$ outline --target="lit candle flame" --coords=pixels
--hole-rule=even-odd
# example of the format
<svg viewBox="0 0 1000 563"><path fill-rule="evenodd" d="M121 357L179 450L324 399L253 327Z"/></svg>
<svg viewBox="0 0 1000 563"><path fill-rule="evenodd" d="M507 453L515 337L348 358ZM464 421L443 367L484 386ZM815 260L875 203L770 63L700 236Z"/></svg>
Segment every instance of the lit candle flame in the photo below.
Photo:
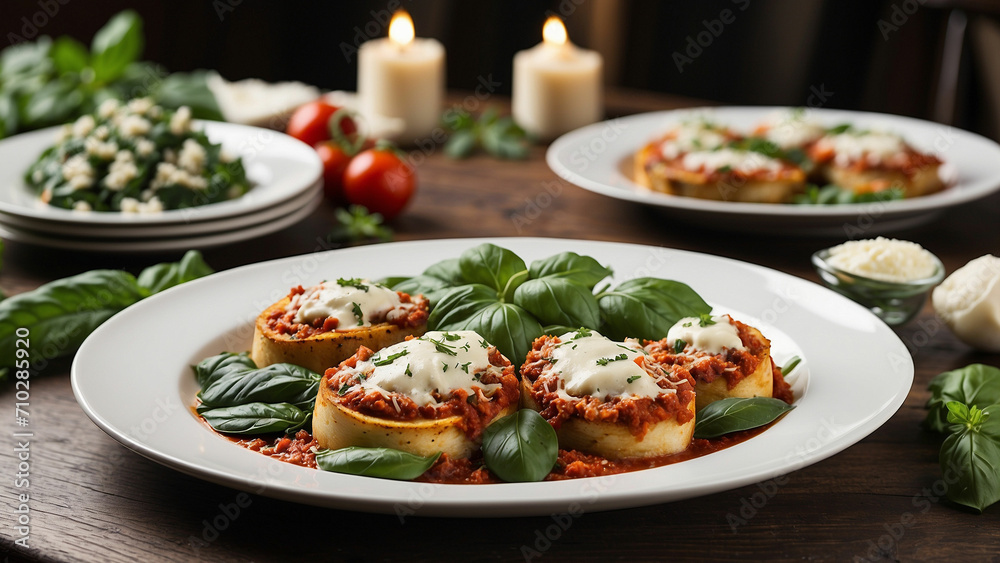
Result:
<svg viewBox="0 0 1000 563"><path fill-rule="evenodd" d="M388 33L391 41L398 46L403 47L407 46L413 42L415 35L413 22L409 14L404 10L397 10L394 14L391 20Z"/></svg>
<svg viewBox="0 0 1000 563"><path fill-rule="evenodd" d="M568 39L566 28L560 18L556 16L551 16L546 21L543 27L543 38L545 43L551 45L563 45L567 43Z"/></svg>

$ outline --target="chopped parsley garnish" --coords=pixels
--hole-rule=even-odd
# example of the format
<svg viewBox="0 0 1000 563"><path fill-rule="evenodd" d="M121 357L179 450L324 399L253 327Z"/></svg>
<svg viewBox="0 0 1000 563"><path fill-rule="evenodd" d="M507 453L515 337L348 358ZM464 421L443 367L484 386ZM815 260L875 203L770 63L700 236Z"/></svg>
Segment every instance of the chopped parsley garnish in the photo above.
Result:
<svg viewBox="0 0 1000 563"><path fill-rule="evenodd" d="M582 338L590 337L592 334L591 330L584 327L580 327L576 332L578 333L571 339L576 340Z"/></svg>
<svg viewBox="0 0 1000 563"><path fill-rule="evenodd" d="M391 355L384 359L377 359L373 358L373 362L375 366L383 366L388 365L394 362L395 360L408 354L408 350L403 350L399 352Z"/></svg>
<svg viewBox="0 0 1000 563"><path fill-rule="evenodd" d="M635 375L627 378L627 383L631 384L632 383L637 380L640 379L641 375Z"/></svg>
<svg viewBox="0 0 1000 563"><path fill-rule="evenodd" d="M364 322L364 316L359 304L355 302L352 302L353 313L357 319L359 325L362 325Z"/></svg>
<svg viewBox="0 0 1000 563"><path fill-rule="evenodd" d="M722 173L728 173L732 171L733 169L731 165L725 165L719 168L718 167L717 172Z"/></svg>
<svg viewBox="0 0 1000 563"><path fill-rule="evenodd" d="M420 339L433 343L437 351L444 354L452 356L457 356L457 352L454 347L444 343L444 342L435 340L431 338L425 338L421 337Z"/></svg>
<svg viewBox="0 0 1000 563"><path fill-rule="evenodd" d="M601 358L595 361L598 365L605 366L611 362L616 361L626 360L628 356L624 353L619 355L612 358Z"/></svg>
<svg viewBox="0 0 1000 563"><path fill-rule="evenodd" d="M449 367L447 363L443 362L442 363L442 370L443 372L447 372L448 368Z"/></svg>
<svg viewBox="0 0 1000 563"><path fill-rule="evenodd" d="M467 362L463 364L461 364L457 367L459 367L466 373L468 373L471 362Z"/></svg>
<svg viewBox="0 0 1000 563"><path fill-rule="evenodd" d="M481 375L482 374L478 373L473 376L473 380L477 382L480 382Z"/></svg>
<svg viewBox="0 0 1000 563"><path fill-rule="evenodd" d="M446 340L450 341L454 341L461 340L462 337L459 335L452 334L444 331L443 335Z"/></svg>
<svg viewBox="0 0 1000 563"><path fill-rule="evenodd" d="M404 374L411 378L413 375L410 369L410 365L408 364L407 363Z"/></svg>
<svg viewBox="0 0 1000 563"><path fill-rule="evenodd" d="M337 278L337 284L344 287L354 287L363 291L367 292L369 288L369 285L365 284L363 279L357 278L352 278L348 279L342 278Z"/></svg>
<svg viewBox="0 0 1000 563"><path fill-rule="evenodd" d="M477 405L478 403L478 397L479 396L474 393L467 397L467 403L468 403L472 405Z"/></svg>
<svg viewBox="0 0 1000 563"><path fill-rule="evenodd" d="M338 396L343 396L347 394L352 385L348 383L344 383L340 388L338 392Z"/></svg>
<svg viewBox="0 0 1000 563"><path fill-rule="evenodd" d="M689 321L682 324L683 327L689 327L693 326L693 323Z"/></svg>
<svg viewBox="0 0 1000 563"><path fill-rule="evenodd" d="M717 323L713 320L712 321L711 315L706 313L699 316L699 325L702 327L706 327Z"/></svg>
<svg viewBox="0 0 1000 563"><path fill-rule="evenodd" d="M847 132L852 129L852 125L848 123L844 123L831 128L827 130L827 133L831 135L841 134Z"/></svg>
<svg viewBox="0 0 1000 563"><path fill-rule="evenodd" d="M687 344L684 340L678 339L674 341L673 350L675 354L679 354L683 351Z"/></svg>
<svg viewBox="0 0 1000 563"><path fill-rule="evenodd" d="M469 350L470 352L470 345L467 341L461 348L468 352Z"/></svg>
<svg viewBox="0 0 1000 563"><path fill-rule="evenodd" d="M481 347L485 349L486 349L490 346L489 345L485 340L481 340L480 343Z"/></svg>

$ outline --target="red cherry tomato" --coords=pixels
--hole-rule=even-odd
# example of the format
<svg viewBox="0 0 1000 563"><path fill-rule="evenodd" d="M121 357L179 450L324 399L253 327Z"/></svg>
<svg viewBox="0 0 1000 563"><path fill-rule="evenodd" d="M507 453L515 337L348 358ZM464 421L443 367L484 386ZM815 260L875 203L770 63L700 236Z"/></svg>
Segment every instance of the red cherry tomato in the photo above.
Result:
<svg viewBox="0 0 1000 563"><path fill-rule="evenodd" d="M362 205L372 212L380 213L387 220L394 218L403 210L415 192L417 183L415 169L390 150L370 149L357 154L348 165L343 178L343 187L344 195L350 203Z"/></svg>
<svg viewBox="0 0 1000 563"><path fill-rule="evenodd" d="M351 157L340 144L332 141L324 141L316 145L315 149L323 164L324 193L327 198L334 201L339 201L343 199L343 178Z"/></svg>
<svg viewBox="0 0 1000 563"><path fill-rule="evenodd" d="M311 146L331 138L329 123L331 116L340 108L326 102L321 99L302 105L294 111L289 120L286 130L287 134ZM341 121L341 129L346 136L356 132L356 124L349 117Z"/></svg>

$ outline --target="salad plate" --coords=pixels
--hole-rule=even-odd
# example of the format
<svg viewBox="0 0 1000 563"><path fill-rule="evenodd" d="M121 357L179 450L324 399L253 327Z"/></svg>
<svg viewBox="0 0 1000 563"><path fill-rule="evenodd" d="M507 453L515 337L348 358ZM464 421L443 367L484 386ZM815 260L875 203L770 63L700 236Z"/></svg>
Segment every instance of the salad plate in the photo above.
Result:
<svg viewBox="0 0 1000 563"><path fill-rule="evenodd" d="M179 471L226 486L290 501L342 509L385 513L469 517L542 515L575 510L597 511L656 504L709 494L776 477L832 456L873 432L896 412L909 391L913 376L913 361L901 340L868 310L819 285L763 267L709 255L640 245L563 239L514 238L414 241L322 252L245 266L190 282L143 300L107 321L86 340L74 359L71 376L75 396L85 412L102 430L137 453ZM565 251L588 255L613 269L615 282L652 275L690 284L719 314L728 313L759 328L771 340L774 359L781 365L797 354L804 359L791 378L796 408L764 432L744 442L706 456L661 467L603 477L526 483L458 485L386 480L319 471L282 462L242 448L210 430L191 410L198 388L190 366L214 353L248 350L258 313L297 285L310 285L332 277L378 278L419 273L432 264L487 241L512 250L528 262Z"/></svg>
<svg viewBox="0 0 1000 563"><path fill-rule="evenodd" d="M825 109L805 109L805 117L830 128L847 123L861 129L873 129L897 133L918 150L935 155L945 162L940 173L949 186L941 192L907 199L855 204L824 205L771 204L707 200L661 193L648 189L633 181L633 155L646 144L664 134L673 126L687 120L706 118L745 134L777 113L790 111L787 107L717 107L652 112L618 118L590 125L565 134L550 145L546 157L549 167L563 179L582 188L611 198L643 204L678 219L726 230L806 234L855 238L917 226L932 220L949 208L985 197L1000 189L1000 145L982 136L945 125L896 115Z"/></svg>
<svg viewBox="0 0 1000 563"><path fill-rule="evenodd" d="M236 124L210 121L196 121L194 128L203 129L211 142L222 144L224 150L242 158L252 187L245 195L235 199L193 208L169 210L154 214L127 214L111 212L77 212L44 204L23 179L25 168L54 143L59 126L19 135L0 141L0 215L0 225L9 217L18 221L19 227L30 221L36 230L44 231L51 227L68 224L80 227L117 227L134 230L150 227L208 222L260 213L299 197L322 183L322 165L315 151L304 143L277 131Z"/></svg>

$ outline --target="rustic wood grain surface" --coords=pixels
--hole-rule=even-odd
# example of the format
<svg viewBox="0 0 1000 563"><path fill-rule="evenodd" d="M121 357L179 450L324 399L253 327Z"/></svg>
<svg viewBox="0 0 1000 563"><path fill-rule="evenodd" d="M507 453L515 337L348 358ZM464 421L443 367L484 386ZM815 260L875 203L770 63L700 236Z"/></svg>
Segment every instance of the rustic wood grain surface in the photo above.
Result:
<svg viewBox="0 0 1000 563"><path fill-rule="evenodd" d="M6 385L0 393L6 439L0 451L2 486L0 545L10 560L144 562L149 561L428 560L539 560L858 560L997 561L1000 554L1000 506L978 516L941 499L943 481L936 457L942 438L921 429L928 380L938 373L976 362L1000 365L1000 356L973 352L939 324L928 305L916 321L897 332L912 352L917 371L913 387L900 411L880 429L840 454L772 481L686 501L565 518L449 519L405 518L317 508L243 493L176 472L129 451L94 425L75 402L68 377L69 362L58 362L31 380L31 548L15 546L14 390ZM433 149L419 166L420 189L411 209L394 224L397 240L490 236L544 236L632 242L691 250L735 258L817 281L808 261L811 253L843 239L729 233L710 225L691 225L665 218L655 210L599 196L561 182L544 164L544 148L538 147L525 162L502 162L483 156L452 162ZM920 243L943 259L949 272L980 255L1000 252L1000 197L996 196L948 211L935 223L894 234ZM177 254L129 256L65 252L7 242L0 286L8 296L54 279L100 266L136 270ZM264 238L205 251L206 260L218 269L316 251L334 222L332 208L325 205L300 224ZM692 101L620 91L608 97L609 115L690 105Z"/></svg>

